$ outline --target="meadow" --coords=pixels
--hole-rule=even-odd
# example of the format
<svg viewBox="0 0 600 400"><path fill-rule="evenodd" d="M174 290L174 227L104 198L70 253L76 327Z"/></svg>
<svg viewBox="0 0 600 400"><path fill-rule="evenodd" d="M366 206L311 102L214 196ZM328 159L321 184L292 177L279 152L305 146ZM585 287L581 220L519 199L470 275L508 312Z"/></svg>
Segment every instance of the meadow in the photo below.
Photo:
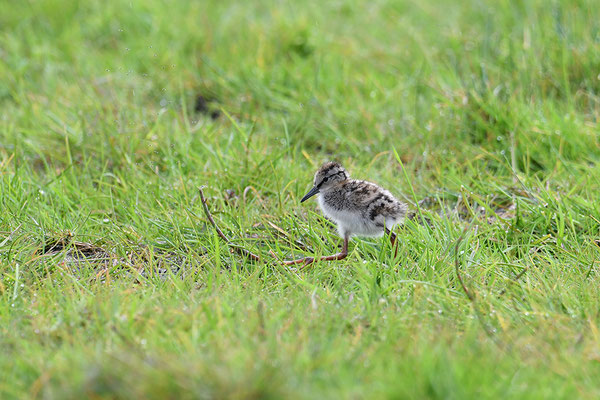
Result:
<svg viewBox="0 0 600 400"><path fill-rule="evenodd" d="M571 399L600 397L600 130L600 10L595 1L360 0L336 1L34 0L0 2L0 399L261 398ZM343 163L352 176L377 182L410 205L410 217L396 231L400 240L397 257L383 238L354 239L347 259L292 270L276 260L337 253L342 241L313 201L299 204L320 164L331 159ZM231 242L220 239L204 212L199 190L201 186L214 221ZM258 254L260 261L249 260L240 249Z"/></svg>

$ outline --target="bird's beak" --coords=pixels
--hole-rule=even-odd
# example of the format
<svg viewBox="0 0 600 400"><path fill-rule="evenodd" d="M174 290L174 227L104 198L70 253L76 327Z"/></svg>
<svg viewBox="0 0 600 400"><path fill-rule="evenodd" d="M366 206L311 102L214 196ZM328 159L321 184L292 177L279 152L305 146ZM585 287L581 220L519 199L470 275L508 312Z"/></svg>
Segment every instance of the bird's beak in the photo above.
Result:
<svg viewBox="0 0 600 400"><path fill-rule="evenodd" d="M301 199L301 203L305 201L311 197L319 193L319 188L316 186L315 186Z"/></svg>

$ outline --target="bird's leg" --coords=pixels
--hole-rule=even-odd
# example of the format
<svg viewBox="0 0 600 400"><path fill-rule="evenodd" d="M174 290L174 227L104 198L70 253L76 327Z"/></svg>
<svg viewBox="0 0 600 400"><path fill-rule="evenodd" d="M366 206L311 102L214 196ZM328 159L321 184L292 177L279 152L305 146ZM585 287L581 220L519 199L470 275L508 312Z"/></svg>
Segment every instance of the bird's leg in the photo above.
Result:
<svg viewBox="0 0 600 400"><path fill-rule="evenodd" d="M386 233L389 235L391 244L394 249L394 257L397 257L398 248L397 241L397 235L387 228L385 228Z"/></svg>
<svg viewBox="0 0 600 400"><path fill-rule="evenodd" d="M316 259L313 257L307 257L295 260L289 261L282 261L283 265L287 265L304 264L304 266L311 265L315 260L326 261L330 261L341 260L347 257L348 251L349 236L347 233L344 237L343 247L341 252L333 255L320 257L321 258Z"/></svg>
<svg viewBox="0 0 600 400"><path fill-rule="evenodd" d="M348 251L349 235L346 234L344 237L343 247L341 252L333 255L321 257L319 260L324 261L328 261L341 260L347 257Z"/></svg>

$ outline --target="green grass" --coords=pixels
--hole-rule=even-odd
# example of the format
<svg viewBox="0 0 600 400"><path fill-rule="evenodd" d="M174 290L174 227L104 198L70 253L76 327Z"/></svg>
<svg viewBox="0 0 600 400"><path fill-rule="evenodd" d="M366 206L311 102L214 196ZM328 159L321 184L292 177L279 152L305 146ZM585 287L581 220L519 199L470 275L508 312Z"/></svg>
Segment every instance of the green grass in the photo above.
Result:
<svg viewBox="0 0 600 400"><path fill-rule="evenodd" d="M600 165L600 12L595 1L322 1L202 2L149 0L81 1L70 0L0 1L0 355L0 398L101 398L597 398L600 394ZM275 264L268 251L284 258L337 252L341 242L314 202L298 204L319 164L333 158L343 163L355 177L376 181L410 204L416 215L397 231L401 240L397 258L383 239L353 239L348 259L296 272ZM264 261L252 263L233 253L217 236L203 214L197 188L204 185L215 220L235 244L260 254ZM92 258L76 263L65 258L75 244L56 254L43 251L66 236L113 259L105 264ZM198 95L210 100L208 114L193 110ZM455 262L474 301L470 301L457 280Z"/></svg>

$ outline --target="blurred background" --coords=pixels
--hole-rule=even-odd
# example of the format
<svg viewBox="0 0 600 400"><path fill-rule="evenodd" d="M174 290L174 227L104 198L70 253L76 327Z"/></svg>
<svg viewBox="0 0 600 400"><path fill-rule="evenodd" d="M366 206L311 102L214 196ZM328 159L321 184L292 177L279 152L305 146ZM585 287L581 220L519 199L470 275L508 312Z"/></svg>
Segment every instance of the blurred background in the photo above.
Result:
<svg viewBox="0 0 600 400"><path fill-rule="evenodd" d="M108 1L44 0L0 3L1 48L0 97L3 111L0 149L5 157L16 149L27 162L68 164L66 152L57 152L67 137L75 160L90 151L97 155L90 161L97 166L145 161L165 170L164 152L185 152L209 143L224 146L232 129L230 115L251 138L251 149L269 149L273 157L284 150L296 157L301 150L320 160L329 157L370 159L394 146L406 162L432 164L451 161L459 162L484 154L489 164L501 164L512 150L517 169L526 173L553 170L558 160L597 159L596 129L600 66L598 8L593 1L460 2L446 1L271 1L249 2L225 1ZM240 167L239 146L222 148L229 166Z"/></svg>

